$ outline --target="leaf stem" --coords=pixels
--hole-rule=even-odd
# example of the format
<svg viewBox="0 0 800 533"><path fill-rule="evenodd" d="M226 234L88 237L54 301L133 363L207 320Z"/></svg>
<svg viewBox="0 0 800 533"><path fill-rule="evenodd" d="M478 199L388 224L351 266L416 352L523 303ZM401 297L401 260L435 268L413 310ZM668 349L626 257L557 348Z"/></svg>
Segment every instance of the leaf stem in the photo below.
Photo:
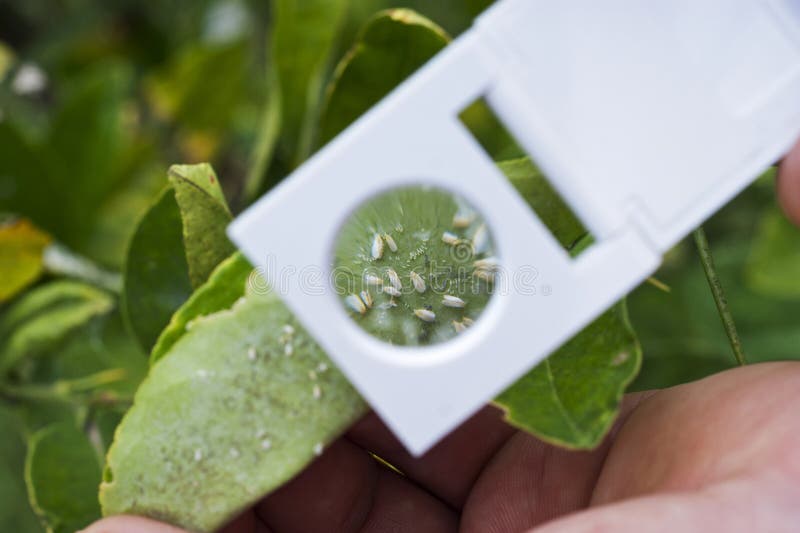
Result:
<svg viewBox="0 0 800 533"><path fill-rule="evenodd" d="M75 278L117 294L121 293L122 285L122 278L119 273L107 271L101 268L89 259L79 255L60 244L54 243L46 248L43 255L45 269L52 274Z"/></svg>
<svg viewBox="0 0 800 533"><path fill-rule="evenodd" d="M28 400L51 401L70 403L80 402L80 399L76 396L86 392L89 392L98 387L122 380L126 374L125 369L110 369L72 380L59 380L47 385L35 384L16 385L4 383L0 383L0 394L16 400ZM122 398L108 392L101 391L91 396L89 403L115 403Z"/></svg>
<svg viewBox="0 0 800 533"><path fill-rule="evenodd" d="M747 364L741 343L732 314L729 308L724 289L718 275L705 231L701 225L693 233L694 240L716 305L735 358L739 367Z"/></svg>

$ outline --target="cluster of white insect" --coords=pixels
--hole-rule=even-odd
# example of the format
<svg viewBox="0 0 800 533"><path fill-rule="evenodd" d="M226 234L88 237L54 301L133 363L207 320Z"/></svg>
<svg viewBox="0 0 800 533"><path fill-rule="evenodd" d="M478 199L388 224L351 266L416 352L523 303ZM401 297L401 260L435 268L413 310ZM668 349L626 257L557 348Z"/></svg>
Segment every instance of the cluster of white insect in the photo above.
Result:
<svg viewBox="0 0 800 533"><path fill-rule="evenodd" d="M393 254L399 250L396 242L390 234L386 233L381 234L376 232L373 236L371 248L371 257L375 260L382 258L384 254L384 249L387 245L389 249Z"/></svg>

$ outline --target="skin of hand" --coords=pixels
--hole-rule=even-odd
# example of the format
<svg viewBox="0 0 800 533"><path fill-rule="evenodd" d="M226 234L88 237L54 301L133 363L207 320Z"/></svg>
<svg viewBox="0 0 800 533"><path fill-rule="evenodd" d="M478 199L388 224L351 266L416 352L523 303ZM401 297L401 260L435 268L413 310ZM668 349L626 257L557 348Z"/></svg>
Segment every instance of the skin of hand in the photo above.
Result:
<svg viewBox="0 0 800 533"><path fill-rule="evenodd" d="M487 407L421 458L411 458L375 415L369 414L295 479L234 520L221 533L451 533L512 533L529 531L540 533L754 532L789 533L800 531L800 419L795 408L800 400L800 363L785 362L754 365L724 372L693 383L662 390L627 395L615 427L600 447L588 453L557 448L505 424L499 411ZM781 165L777 187L781 203L789 218L800 226L800 142ZM104 519L90 526L84 533L186 533L180 529L140 517L123 516ZM402 475L378 463L367 451L374 452L401 470Z"/></svg>

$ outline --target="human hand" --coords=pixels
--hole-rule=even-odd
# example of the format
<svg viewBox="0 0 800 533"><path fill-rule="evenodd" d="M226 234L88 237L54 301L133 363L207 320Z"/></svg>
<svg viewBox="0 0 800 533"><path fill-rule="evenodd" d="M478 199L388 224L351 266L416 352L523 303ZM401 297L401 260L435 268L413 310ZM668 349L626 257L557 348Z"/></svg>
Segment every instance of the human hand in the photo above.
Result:
<svg viewBox="0 0 800 533"><path fill-rule="evenodd" d="M800 141L781 164L777 186L779 200L783 207L787 215L796 225L800 226Z"/></svg>
<svg viewBox="0 0 800 533"><path fill-rule="evenodd" d="M412 459L374 415L368 415L298 477L226 526L223 533L403 532L426 533L495 533L532 531L542 533L615 532L797 532L800 528L800 420L795 410L800 398L800 363L771 363L730 370L694 383L661 391L627 395L616 428L596 451L582 452L562 450L507 426L493 407L484 409L422 458ZM86 533L178 533L182 530L141 518L113 516L90 527ZM376 462L366 451L373 451L403 471L403 476Z"/></svg>

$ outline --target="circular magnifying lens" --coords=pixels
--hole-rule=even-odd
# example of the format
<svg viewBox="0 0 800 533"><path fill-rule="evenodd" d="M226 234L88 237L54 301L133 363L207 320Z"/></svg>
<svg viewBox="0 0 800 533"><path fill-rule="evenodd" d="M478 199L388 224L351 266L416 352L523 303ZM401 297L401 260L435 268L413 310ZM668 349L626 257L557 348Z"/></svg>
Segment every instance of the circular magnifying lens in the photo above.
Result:
<svg viewBox="0 0 800 533"><path fill-rule="evenodd" d="M334 251L333 283L338 296L349 315L364 331L385 342L405 346L425 346L447 341L465 332L477 321L489 302L500 266L490 230L479 212L464 199L448 191L428 186L409 186L389 190L366 201L345 221L339 232Z"/></svg>

